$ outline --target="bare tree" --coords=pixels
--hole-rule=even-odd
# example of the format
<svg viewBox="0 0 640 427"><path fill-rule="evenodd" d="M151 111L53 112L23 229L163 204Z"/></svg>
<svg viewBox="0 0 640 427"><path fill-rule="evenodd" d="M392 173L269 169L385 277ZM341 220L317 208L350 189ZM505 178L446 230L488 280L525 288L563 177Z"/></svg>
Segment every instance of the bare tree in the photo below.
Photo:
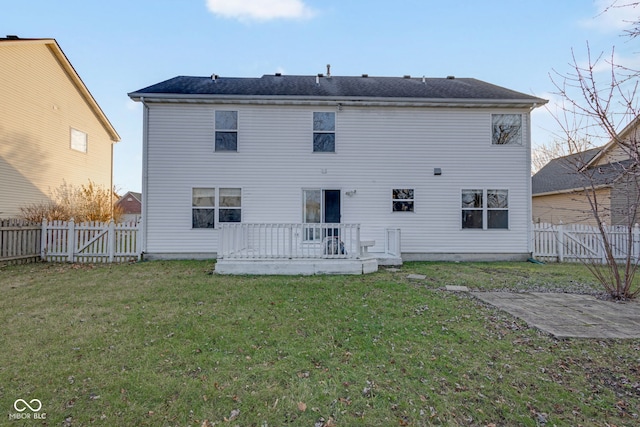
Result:
<svg viewBox="0 0 640 427"><path fill-rule="evenodd" d="M563 140L558 138L554 139L551 143L540 145L532 149L532 174L534 174L544 167L547 163L553 159L579 153L594 147L590 140L578 137L578 138Z"/></svg>
<svg viewBox="0 0 640 427"><path fill-rule="evenodd" d="M582 140L608 142L607 148L615 148L619 154L609 162L610 166L618 169L622 191L626 201L616 214L621 216L619 223L626 227L625 245L612 239L605 221L614 214L600 198L598 177L599 169L583 164L574 164L575 173L580 174L583 184L583 192L599 232L605 256L605 264L594 261L585 263L590 270L611 296L616 299L630 299L640 295L640 288L632 286L638 264L638 254L633 254L633 227L636 221L639 207L640 155L637 126L639 113L637 93L639 72L616 64L613 48L610 56L598 55L594 57L587 43L587 63L583 66L572 51L571 71L567 73L553 72L551 79L563 103L558 113L553 114L564 134L568 152ZM635 8L639 2L620 4L614 2L610 7L622 7ZM639 34L637 24L628 34L633 38ZM608 71L605 79L599 71L603 67ZM627 248L624 254L619 253L622 246ZM638 23L637 19L629 22Z"/></svg>

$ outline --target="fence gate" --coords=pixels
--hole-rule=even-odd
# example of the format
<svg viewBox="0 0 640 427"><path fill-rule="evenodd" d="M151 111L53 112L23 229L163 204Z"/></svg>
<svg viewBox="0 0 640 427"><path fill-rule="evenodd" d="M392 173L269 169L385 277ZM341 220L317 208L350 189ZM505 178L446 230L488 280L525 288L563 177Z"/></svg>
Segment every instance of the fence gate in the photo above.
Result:
<svg viewBox="0 0 640 427"><path fill-rule="evenodd" d="M108 223L94 222L86 222L77 224L73 221L56 221L48 222L44 219L42 227L43 233L41 253L42 258L47 261L68 262L102 263L109 262L120 262L140 259L140 254L137 236L138 225L134 223L123 223L115 224L113 220Z"/></svg>

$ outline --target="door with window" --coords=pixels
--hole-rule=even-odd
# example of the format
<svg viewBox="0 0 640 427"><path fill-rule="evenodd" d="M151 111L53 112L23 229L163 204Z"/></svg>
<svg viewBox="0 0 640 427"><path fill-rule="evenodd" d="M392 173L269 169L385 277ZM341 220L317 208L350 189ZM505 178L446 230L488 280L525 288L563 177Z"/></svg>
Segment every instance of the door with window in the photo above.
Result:
<svg viewBox="0 0 640 427"><path fill-rule="evenodd" d="M338 236L338 228L326 228L321 224L334 223L340 223L341 217L341 199L340 190L322 189L308 189L303 191L303 222L308 225L304 227L304 241L320 241L328 236Z"/></svg>

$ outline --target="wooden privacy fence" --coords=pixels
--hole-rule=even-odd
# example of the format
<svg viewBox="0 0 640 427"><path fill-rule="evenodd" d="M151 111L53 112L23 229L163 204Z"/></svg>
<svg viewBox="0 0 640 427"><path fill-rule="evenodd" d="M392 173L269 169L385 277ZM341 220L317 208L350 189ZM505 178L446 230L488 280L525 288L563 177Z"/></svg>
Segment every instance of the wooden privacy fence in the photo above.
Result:
<svg viewBox="0 0 640 427"><path fill-rule="evenodd" d="M564 262L575 262L582 261L606 263L606 254L602 236L597 227L579 224L562 224L556 225L541 223L533 223L533 256L541 261ZM629 253L634 260L640 260L640 227L636 224L631 230L624 226L609 226L605 227L608 240L615 258L623 263Z"/></svg>
<svg viewBox="0 0 640 427"><path fill-rule="evenodd" d="M0 263L13 263L32 262L36 261L40 258L41 242L41 233L42 229L41 224L18 219L6 219L0 221Z"/></svg>
<svg viewBox="0 0 640 427"><path fill-rule="evenodd" d="M42 233L40 255L44 261L65 262L98 263L125 262L140 259L141 254L138 233L138 223L115 223L112 219L109 223L93 222L76 223L72 221L55 221L49 222L44 219L41 227Z"/></svg>

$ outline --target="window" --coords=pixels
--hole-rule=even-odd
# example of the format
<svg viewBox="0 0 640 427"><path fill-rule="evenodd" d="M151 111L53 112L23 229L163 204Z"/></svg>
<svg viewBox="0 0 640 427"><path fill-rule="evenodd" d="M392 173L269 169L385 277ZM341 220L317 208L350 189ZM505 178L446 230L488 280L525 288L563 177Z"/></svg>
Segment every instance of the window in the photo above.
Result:
<svg viewBox="0 0 640 427"><path fill-rule="evenodd" d="M462 228L476 228L483 229L483 190L462 190Z"/></svg>
<svg viewBox="0 0 640 427"><path fill-rule="evenodd" d="M218 188L216 197L216 188L192 188L192 228L215 228L216 218L218 223L233 222L241 222L241 188ZM218 199L219 205L215 204Z"/></svg>
<svg viewBox="0 0 640 427"><path fill-rule="evenodd" d="M392 189L392 212L414 212L414 189Z"/></svg>
<svg viewBox="0 0 640 427"><path fill-rule="evenodd" d="M241 222L241 188L221 188L219 191L220 208L219 206L219 222Z"/></svg>
<svg viewBox="0 0 640 427"><path fill-rule="evenodd" d="M313 112L313 152L335 152L335 112Z"/></svg>
<svg viewBox="0 0 640 427"><path fill-rule="evenodd" d="M88 138L86 133L76 129L71 128L70 137L70 147L71 149L85 153L87 152Z"/></svg>
<svg viewBox="0 0 640 427"><path fill-rule="evenodd" d="M215 113L215 152L222 152L226 151L231 152L237 152L238 128L238 111L216 111Z"/></svg>
<svg viewBox="0 0 640 427"><path fill-rule="evenodd" d="M522 114L492 114L492 145L522 145Z"/></svg>
<svg viewBox="0 0 640 427"><path fill-rule="evenodd" d="M215 228L215 188L192 188L192 228Z"/></svg>
<svg viewBox="0 0 640 427"><path fill-rule="evenodd" d="M319 190L303 190L303 222L306 224L320 224L322 217L322 191L318 189ZM321 237L320 228L314 227L305 227L304 236L305 241L319 240Z"/></svg>
<svg viewBox="0 0 640 427"><path fill-rule="evenodd" d="M508 190L487 190L487 228L492 229L508 229Z"/></svg>
<svg viewBox="0 0 640 427"><path fill-rule="evenodd" d="M467 190L462 190L461 204L462 210L462 229L508 229L509 225L508 216L508 190L478 189L469 189Z"/></svg>

